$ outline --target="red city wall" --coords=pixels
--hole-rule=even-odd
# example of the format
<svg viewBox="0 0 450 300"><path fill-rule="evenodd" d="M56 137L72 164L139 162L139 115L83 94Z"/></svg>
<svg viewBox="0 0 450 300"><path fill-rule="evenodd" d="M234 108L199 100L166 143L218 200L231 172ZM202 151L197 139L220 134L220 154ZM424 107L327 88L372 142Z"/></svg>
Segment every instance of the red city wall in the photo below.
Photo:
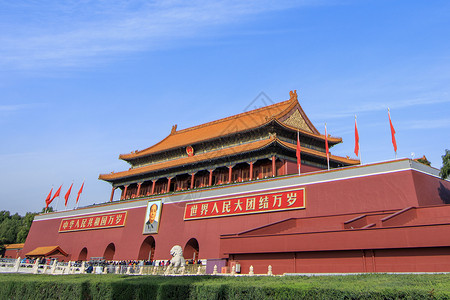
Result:
<svg viewBox="0 0 450 300"><path fill-rule="evenodd" d="M331 268L319 267L323 262L334 261L332 268L348 272L361 269L362 255L360 251L352 252L355 247L359 249L375 249L379 240L387 241L386 245L398 243L400 234L388 235L384 232L377 236L353 235L348 237L332 230L342 230L345 222L365 212L400 210L412 206L443 204L442 189L450 190L450 183L419 172L409 170L405 171L304 185L306 196L306 208L297 210L183 221L186 202L163 204L159 229L159 233L152 235L155 241L154 259L169 259L171 246L178 244L184 247L191 238L195 238L199 243L199 259L229 258L227 253L234 253L237 259L243 260L243 266L247 267L253 262L257 272L267 273L267 257L275 261L280 272L293 272L291 259L296 251L303 251L296 259L303 259L305 263L299 263L299 270L308 270L316 272ZM39 246L59 246L71 255L66 260L77 260L83 248L87 248L87 257L102 257L109 244L113 243L115 247L114 260L137 259L143 242L149 235L142 235L146 207L126 209L128 213L125 227L58 233L61 218L33 222L31 229L20 257ZM292 224L281 230L304 230L329 231L316 238L312 235L301 243L310 247L296 249L287 236L278 234L256 239L247 238L249 242L227 244L219 236L239 233L291 218L307 218L317 217L315 222ZM390 259L379 257L377 271L388 269ZM254 256L256 247L264 252L284 251L280 254L262 253ZM348 243L348 239L354 240L352 247L340 247ZM318 250L327 250L328 254L311 253ZM105 205L105 209L114 209L114 205ZM366 262L366 269L370 269L370 263ZM418 250L417 254L429 250ZM371 261L366 254L364 260ZM335 257L340 257L337 263ZM355 267L351 267L353 260ZM250 182L249 189L253 188ZM324 254L326 259L321 260Z"/></svg>

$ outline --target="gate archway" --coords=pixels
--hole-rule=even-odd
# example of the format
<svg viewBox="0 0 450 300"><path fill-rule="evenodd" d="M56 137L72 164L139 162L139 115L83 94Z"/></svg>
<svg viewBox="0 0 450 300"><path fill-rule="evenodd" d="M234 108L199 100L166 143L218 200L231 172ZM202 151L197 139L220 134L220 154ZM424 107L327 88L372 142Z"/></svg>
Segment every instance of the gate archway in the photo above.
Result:
<svg viewBox="0 0 450 300"><path fill-rule="evenodd" d="M154 236L148 236L142 243L140 248L138 256L138 260L153 260L155 248L155 241L153 237Z"/></svg>
<svg viewBox="0 0 450 300"><path fill-rule="evenodd" d="M114 243L110 243L106 248L103 256L105 260L113 260L115 252L115 247Z"/></svg>
<svg viewBox="0 0 450 300"><path fill-rule="evenodd" d="M84 247L80 252L78 258L79 261L85 261L87 260L87 256L88 252L86 247Z"/></svg>
<svg viewBox="0 0 450 300"><path fill-rule="evenodd" d="M190 260L198 260L199 254L199 245L198 241L194 238L191 238L186 244L184 248L183 255L185 259Z"/></svg>

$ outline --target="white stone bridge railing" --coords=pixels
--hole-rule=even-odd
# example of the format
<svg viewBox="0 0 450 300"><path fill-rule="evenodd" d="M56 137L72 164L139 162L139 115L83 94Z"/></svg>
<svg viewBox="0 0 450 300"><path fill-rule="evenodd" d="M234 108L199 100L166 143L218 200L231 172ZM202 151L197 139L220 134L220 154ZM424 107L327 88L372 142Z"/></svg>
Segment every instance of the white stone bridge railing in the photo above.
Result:
<svg viewBox="0 0 450 300"><path fill-rule="evenodd" d="M55 260L49 264L40 264L38 259L32 263L25 263L20 258L16 259L4 259L0 259L0 273L19 273L42 274L51 274L55 275L70 274L81 274L85 273L89 264L85 262L80 263L76 262L58 262ZM164 275L167 266L161 266L141 265L137 264L131 265L109 264L100 264L92 267L92 273L99 274L116 274L139 275ZM206 265L187 265L183 274L186 275L202 275L206 274Z"/></svg>
<svg viewBox="0 0 450 300"><path fill-rule="evenodd" d="M38 259L31 263L24 262L19 258L17 259L0 259L0 273L20 273L43 274L69 274L82 273L84 270L84 263L80 264L73 262L58 262L55 260L50 264L40 264Z"/></svg>
<svg viewBox="0 0 450 300"><path fill-rule="evenodd" d="M58 262L55 260L49 264L40 264L38 259L31 263L27 263L20 259L10 259L0 258L0 273L20 273L43 274L63 275L64 274L82 274L87 273L87 268L90 263L84 262ZM127 265L122 265L117 262L112 264L104 263L98 263L92 267L90 273L99 274L114 274L137 275L165 275L168 266L157 266L137 264ZM206 266L199 264L191 264L185 266L184 271L180 273L175 273L178 275L206 275ZM230 273L218 273L217 266L215 266L212 275L217 275L234 276L241 275L254 276L253 266L250 266L248 274L237 274L235 266L233 266ZM259 275L272 275L272 266L269 265L267 274L257 274ZM173 276L174 273L168 273Z"/></svg>

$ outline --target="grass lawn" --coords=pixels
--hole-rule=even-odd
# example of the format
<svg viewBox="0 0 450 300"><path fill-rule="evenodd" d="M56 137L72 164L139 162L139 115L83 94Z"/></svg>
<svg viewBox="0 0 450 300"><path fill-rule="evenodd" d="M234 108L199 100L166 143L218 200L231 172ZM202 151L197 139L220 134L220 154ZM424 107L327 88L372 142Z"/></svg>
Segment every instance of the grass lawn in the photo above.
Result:
<svg viewBox="0 0 450 300"><path fill-rule="evenodd" d="M90 274L76 275L58 275L0 274L0 299L450 299L450 274L395 275L389 274L374 274L339 276L277 276L269 277L265 276L245 277L211 276L179 276L173 277L151 276L101 275Z"/></svg>

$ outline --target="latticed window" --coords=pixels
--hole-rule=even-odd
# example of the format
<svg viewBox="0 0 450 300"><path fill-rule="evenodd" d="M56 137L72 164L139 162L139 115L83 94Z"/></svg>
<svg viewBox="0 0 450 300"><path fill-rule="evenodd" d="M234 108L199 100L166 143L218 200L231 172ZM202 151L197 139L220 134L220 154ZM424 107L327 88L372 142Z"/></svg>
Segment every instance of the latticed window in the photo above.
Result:
<svg viewBox="0 0 450 300"><path fill-rule="evenodd" d="M236 182L239 181L239 172L235 172L232 177L232 181Z"/></svg>
<svg viewBox="0 0 450 300"><path fill-rule="evenodd" d="M217 174L215 178L216 180L215 179L215 184L223 184L228 182L228 173L224 172L221 172Z"/></svg>
<svg viewBox="0 0 450 300"><path fill-rule="evenodd" d="M249 178L249 170L243 170L242 173L242 180L248 180Z"/></svg>

